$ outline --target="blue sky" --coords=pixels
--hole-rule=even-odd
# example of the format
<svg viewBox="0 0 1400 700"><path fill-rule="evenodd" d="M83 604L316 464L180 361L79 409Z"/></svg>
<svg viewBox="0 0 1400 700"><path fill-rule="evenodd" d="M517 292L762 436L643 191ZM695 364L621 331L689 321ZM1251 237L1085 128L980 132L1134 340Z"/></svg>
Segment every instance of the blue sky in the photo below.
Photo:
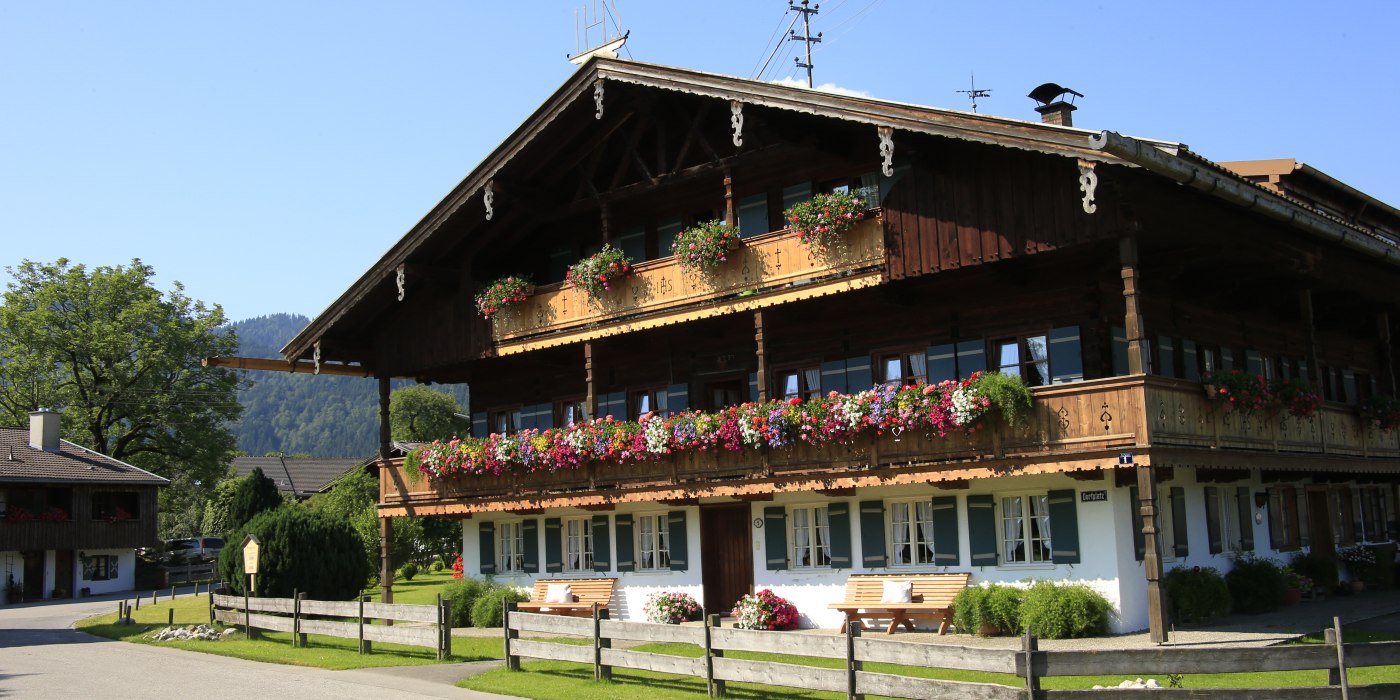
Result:
<svg viewBox="0 0 1400 700"><path fill-rule="evenodd" d="M25 2L0 2L0 266L63 257L90 265L120 264L136 256L155 267L162 289L179 279L194 298L222 305L231 320L284 311L316 315L340 294L573 72L574 11L590 0L535 0L531 2ZM962 2L918 0L824 0L812 27L825 35L814 56L817 80L887 99L962 109L970 72L994 94L979 104L981 112L1035 120L1027 91L1042 82L1055 81L1084 93L1075 125L1184 142L1212 160L1295 157L1394 205L1400 205L1397 69L1400 2ZM688 3L623 0L618 5L634 59L753 78L776 31L788 27L785 0L737 0ZM765 78L795 76L787 41Z"/></svg>

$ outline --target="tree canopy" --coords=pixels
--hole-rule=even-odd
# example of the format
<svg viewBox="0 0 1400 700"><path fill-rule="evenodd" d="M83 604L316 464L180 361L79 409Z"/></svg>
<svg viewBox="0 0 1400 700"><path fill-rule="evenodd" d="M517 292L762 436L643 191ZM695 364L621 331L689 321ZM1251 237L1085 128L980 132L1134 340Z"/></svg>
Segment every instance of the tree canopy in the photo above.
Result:
<svg viewBox="0 0 1400 700"><path fill-rule="evenodd" d="M26 261L7 269L12 277L0 306L0 423L23 426L30 411L43 407L61 410L63 437L89 448L176 480L211 484L221 476L235 446L228 425L241 415L236 393L242 380L234 370L201 367L201 358L236 353L237 337L221 327L225 322L221 308L190 299L177 281L167 294L152 286L153 268L136 259L126 266L91 268L62 259L50 264Z"/></svg>
<svg viewBox="0 0 1400 700"><path fill-rule="evenodd" d="M453 396L423 385L412 385L395 390L390 398L391 439L402 441L427 441L450 438L459 431L459 420L455 415L463 411Z"/></svg>

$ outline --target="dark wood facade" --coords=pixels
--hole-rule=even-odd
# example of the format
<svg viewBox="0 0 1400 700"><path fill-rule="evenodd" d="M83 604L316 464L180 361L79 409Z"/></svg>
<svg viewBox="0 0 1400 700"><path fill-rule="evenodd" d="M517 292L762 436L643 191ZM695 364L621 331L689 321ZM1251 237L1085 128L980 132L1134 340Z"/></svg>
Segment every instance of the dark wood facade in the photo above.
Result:
<svg viewBox="0 0 1400 700"><path fill-rule="evenodd" d="M157 543L157 487L96 484L47 484L23 485L11 483L0 485L6 497L7 517L0 519L0 551L107 549L131 549ZM43 519L41 515L56 508L63 511L63 520ZM131 518L117 516L113 504L120 506ZM21 509L28 514L21 520L16 516Z"/></svg>

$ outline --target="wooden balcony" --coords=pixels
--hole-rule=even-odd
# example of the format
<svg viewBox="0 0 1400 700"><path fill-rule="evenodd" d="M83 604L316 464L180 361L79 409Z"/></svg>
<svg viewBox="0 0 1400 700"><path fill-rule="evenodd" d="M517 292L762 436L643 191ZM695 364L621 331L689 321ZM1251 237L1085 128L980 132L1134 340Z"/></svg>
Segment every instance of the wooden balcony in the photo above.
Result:
<svg viewBox="0 0 1400 700"><path fill-rule="evenodd" d="M135 519L117 523L102 521L70 520L55 522L34 520L23 522L10 522L0 521L0 551L91 549L117 549L134 548L154 544L156 540L156 525L154 519Z"/></svg>
<svg viewBox="0 0 1400 700"><path fill-rule="evenodd" d="M885 253L883 224L878 212L859 223L846 235L846 245L823 256L809 252L791 231L783 230L745 239L720 269L705 273L687 272L670 256L636 265L634 276L612 289L602 302L592 302L581 289L561 283L541 287L526 301L491 322L498 353L505 355L746 310L756 309L881 283Z"/></svg>

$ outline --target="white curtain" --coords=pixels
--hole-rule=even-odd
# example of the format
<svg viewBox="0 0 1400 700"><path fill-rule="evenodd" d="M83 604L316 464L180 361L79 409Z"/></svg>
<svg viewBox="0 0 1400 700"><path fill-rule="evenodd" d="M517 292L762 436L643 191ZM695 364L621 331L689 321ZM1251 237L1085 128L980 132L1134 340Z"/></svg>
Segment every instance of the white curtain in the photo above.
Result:
<svg viewBox="0 0 1400 700"><path fill-rule="evenodd" d="M1047 350L1048 345L1044 336L1026 338L1027 350L1038 378L1033 385L1037 386L1050 384L1050 377L1048 369Z"/></svg>
<svg viewBox="0 0 1400 700"><path fill-rule="evenodd" d="M658 568L658 564L655 560L655 555L653 525L655 521L652 517L643 517L640 521L640 536L641 564L642 568L651 569Z"/></svg>
<svg viewBox="0 0 1400 700"><path fill-rule="evenodd" d="M905 503L892 504L891 516L893 547L893 563L897 565L908 563L905 559L905 553L910 539L909 504Z"/></svg>
<svg viewBox="0 0 1400 700"><path fill-rule="evenodd" d="M1047 559L1051 553L1051 539L1050 520L1048 508L1048 496L1038 496L1034 498L1038 507L1036 509L1036 517L1040 536L1044 541L1044 553Z"/></svg>
<svg viewBox="0 0 1400 700"><path fill-rule="evenodd" d="M912 382L916 380L927 381L926 356L921 353L909 355L910 372L910 376L906 378L906 382Z"/></svg>
<svg viewBox="0 0 1400 700"><path fill-rule="evenodd" d="M568 521L568 531L566 539L568 548L567 557L568 564L567 567L570 570L578 570L581 566L581 553L580 549L581 539L579 531L579 521Z"/></svg>
<svg viewBox="0 0 1400 700"><path fill-rule="evenodd" d="M811 566L809 546L809 511L805 509L793 511L794 521L794 561L800 566Z"/></svg>
<svg viewBox="0 0 1400 700"><path fill-rule="evenodd" d="M810 393L815 393L819 394L821 385L819 368L803 370L805 378L805 389Z"/></svg>
<svg viewBox="0 0 1400 700"><path fill-rule="evenodd" d="M831 559L831 549L829 533L829 516L827 508L823 507L816 509L816 543L821 553L821 557L814 563L820 565L825 565L830 563Z"/></svg>
<svg viewBox="0 0 1400 700"><path fill-rule="evenodd" d="M923 545L923 552L914 557L918 563L934 563L935 559L933 546L934 540L932 517L932 502L918 502L917 507L917 516L920 539Z"/></svg>
<svg viewBox="0 0 1400 700"><path fill-rule="evenodd" d="M1006 544L1006 560L1011 561L1024 561L1026 554L1024 549L1018 557L1016 550L1018 545L1024 545L1024 534L1022 512L1022 502L1020 497L1010 497L1003 499L1003 506L1006 516L1007 525L1005 534Z"/></svg>

